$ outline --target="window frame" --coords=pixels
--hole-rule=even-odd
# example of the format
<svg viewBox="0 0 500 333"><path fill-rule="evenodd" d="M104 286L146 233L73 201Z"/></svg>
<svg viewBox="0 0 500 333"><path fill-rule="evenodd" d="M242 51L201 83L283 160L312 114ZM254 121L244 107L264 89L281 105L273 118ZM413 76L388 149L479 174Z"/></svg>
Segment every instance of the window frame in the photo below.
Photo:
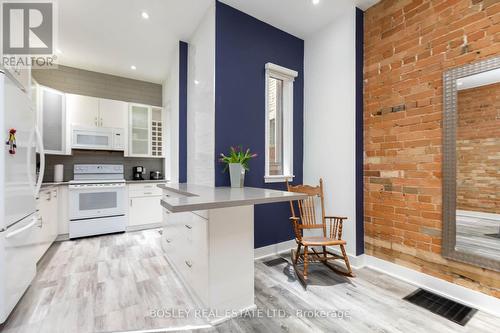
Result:
<svg viewBox="0 0 500 333"><path fill-rule="evenodd" d="M293 120L294 104L293 95L295 78L298 77L298 72L272 63L266 63L265 68L265 172L264 179L265 183L270 183L290 181L294 179L293 164ZM283 134L282 150L283 150L283 175L270 175L270 170L269 166L270 162L269 150L270 146L269 134L270 130L269 125L269 106L268 102L269 86L269 78L279 79L283 81L283 94L282 109L283 124L282 128Z"/></svg>

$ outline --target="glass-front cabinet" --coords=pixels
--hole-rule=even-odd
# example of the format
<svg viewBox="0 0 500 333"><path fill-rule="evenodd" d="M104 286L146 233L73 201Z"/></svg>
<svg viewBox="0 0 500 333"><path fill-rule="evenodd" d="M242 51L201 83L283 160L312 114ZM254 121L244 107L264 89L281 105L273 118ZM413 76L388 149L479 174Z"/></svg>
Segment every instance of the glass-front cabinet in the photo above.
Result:
<svg viewBox="0 0 500 333"><path fill-rule="evenodd" d="M164 157L163 136L163 109L161 108L138 104L130 104L129 111L129 139L128 156L137 157Z"/></svg>
<svg viewBox="0 0 500 333"><path fill-rule="evenodd" d="M53 89L42 86L40 86L37 96L39 100L40 106L38 117L38 125L43 139L44 149L46 154L68 155L72 154L68 139L67 118L65 103L66 101L64 93Z"/></svg>

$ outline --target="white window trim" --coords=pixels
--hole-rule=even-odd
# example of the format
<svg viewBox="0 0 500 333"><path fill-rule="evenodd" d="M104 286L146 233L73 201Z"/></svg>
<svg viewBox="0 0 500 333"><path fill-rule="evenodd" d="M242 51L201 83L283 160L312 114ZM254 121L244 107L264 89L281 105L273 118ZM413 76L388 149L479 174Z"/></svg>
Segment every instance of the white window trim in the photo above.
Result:
<svg viewBox="0 0 500 333"><path fill-rule="evenodd" d="M290 181L294 179L293 170L293 95L294 79L298 76L298 72L272 63L267 63L265 66L265 149L265 175L264 177L265 183L272 183ZM269 164L269 130L268 90L268 82L270 77L279 79L283 81L283 165L284 175L270 175Z"/></svg>

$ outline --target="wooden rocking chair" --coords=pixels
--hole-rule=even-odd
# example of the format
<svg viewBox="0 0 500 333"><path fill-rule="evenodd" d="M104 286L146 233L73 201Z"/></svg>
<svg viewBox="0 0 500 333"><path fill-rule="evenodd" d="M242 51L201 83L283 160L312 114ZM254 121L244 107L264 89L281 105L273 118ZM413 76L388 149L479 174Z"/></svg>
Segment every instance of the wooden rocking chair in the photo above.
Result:
<svg viewBox="0 0 500 333"><path fill-rule="evenodd" d="M294 202L290 202L292 216L290 219L293 224L297 245L297 250L292 250L292 263L297 276L304 287L306 287L308 278L308 266L310 262L320 262L335 272L347 276L354 277L345 248L346 241L342 239L342 234L343 222L348 219L345 217L325 216L324 202L323 183L321 178L319 186L314 187L307 185L301 185L293 186L287 183L287 189L291 192L305 193L309 196L305 199L297 201L298 211L301 216L296 215ZM339 259L344 260L347 270L346 272L338 269L327 261ZM304 236L303 230L322 229L323 236ZM319 198L320 202L321 210L321 223L316 223L315 202ZM327 246L339 246L342 254L342 256L327 250ZM303 272L298 269L299 259L303 262ZM315 247L321 247L321 251L316 251ZM327 221L330 226L327 231ZM304 250L302 254L301 251L302 246Z"/></svg>

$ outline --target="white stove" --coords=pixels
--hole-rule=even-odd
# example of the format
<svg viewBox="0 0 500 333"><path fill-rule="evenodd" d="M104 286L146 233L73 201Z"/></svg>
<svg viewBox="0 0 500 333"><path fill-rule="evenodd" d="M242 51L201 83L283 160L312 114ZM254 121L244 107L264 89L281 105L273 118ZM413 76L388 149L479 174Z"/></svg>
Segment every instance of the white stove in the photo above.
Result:
<svg viewBox="0 0 500 333"><path fill-rule="evenodd" d="M125 231L127 226L126 209L126 187L123 170L123 165L107 165L100 164L96 165L74 165L74 180L70 181L69 188L70 197L69 204L70 223L69 230L69 235L70 239Z"/></svg>

